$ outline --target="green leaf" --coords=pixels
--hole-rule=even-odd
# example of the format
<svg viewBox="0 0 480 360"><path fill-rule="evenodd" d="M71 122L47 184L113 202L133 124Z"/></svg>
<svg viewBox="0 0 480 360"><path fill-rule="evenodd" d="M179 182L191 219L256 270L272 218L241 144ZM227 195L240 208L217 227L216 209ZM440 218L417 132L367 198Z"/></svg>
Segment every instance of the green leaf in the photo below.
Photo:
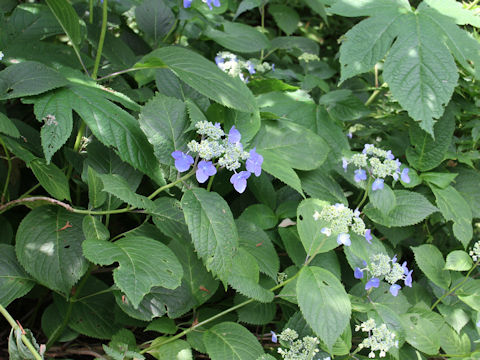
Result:
<svg viewBox="0 0 480 360"><path fill-rule="evenodd" d="M317 106L316 119L317 134L321 136L324 140L330 146L331 150L338 158L342 157L344 153L348 153L350 150L350 146L348 140L343 131L343 127L341 126L339 121L337 121L330 116L325 107L321 106Z"/></svg>
<svg viewBox="0 0 480 360"><path fill-rule="evenodd" d="M305 3L315 12L322 17L323 20L327 23L328 23L326 11L324 5L329 1L315 0L304 0Z"/></svg>
<svg viewBox="0 0 480 360"><path fill-rule="evenodd" d="M456 250L451 252L447 255L445 267L446 270L461 271L466 271L470 270L473 264L472 258L464 251L460 250Z"/></svg>
<svg viewBox="0 0 480 360"><path fill-rule="evenodd" d="M178 328L173 320L167 317L161 317L163 318L158 318L149 323L147 327L146 327L144 331L153 331L165 334L175 334Z"/></svg>
<svg viewBox="0 0 480 360"><path fill-rule="evenodd" d="M6 115L1 112L0 113L0 133L1 133L5 134L14 138L18 138L20 137L20 133L17 128L14 124Z"/></svg>
<svg viewBox="0 0 480 360"><path fill-rule="evenodd" d="M110 238L110 234L107 227L101 222L99 218L90 215L86 215L83 220L82 225L82 229L86 240L96 240L105 241Z"/></svg>
<svg viewBox="0 0 480 360"><path fill-rule="evenodd" d="M173 198L165 197L154 200L155 207L153 219L154 223L159 230L167 236L176 239L183 239L186 241L190 242L190 235L185 220L180 201Z"/></svg>
<svg viewBox="0 0 480 360"><path fill-rule="evenodd" d="M269 14L271 14L279 28L288 35L291 35L297 28L300 21L300 18L297 12L291 7L284 5L277 4L273 4L268 7Z"/></svg>
<svg viewBox="0 0 480 360"><path fill-rule="evenodd" d="M119 175L115 174L101 174L99 176L103 183L104 187L104 191L109 193L117 197L128 204L138 208L145 209L149 210L154 208L154 204L153 201L144 196L137 194L131 190L127 181Z"/></svg>
<svg viewBox="0 0 480 360"><path fill-rule="evenodd" d="M292 261L295 265L300 267L305 263L306 257L306 252L303 247L297 230L297 226L288 226L290 227L283 228L279 227L278 232L282 240L285 249L288 255Z"/></svg>
<svg viewBox="0 0 480 360"><path fill-rule="evenodd" d="M303 53L304 52L317 55L319 52L319 47L318 43L306 37L296 36L286 36L274 38L271 42L271 46L270 51L278 49L290 50L297 49Z"/></svg>
<svg viewBox="0 0 480 360"><path fill-rule="evenodd" d="M396 207L387 215L382 214L378 209L374 208L372 204L367 204L364 209L364 213L373 221L381 225L389 227L400 227L412 225L419 223L432 213L433 213L439 210L434 206L421 194L404 190L394 190L396 201Z"/></svg>
<svg viewBox="0 0 480 360"><path fill-rule="evenodd" d="M351 305L347 294L341 282L332 274L327 270L317 267L304 267L301 272L297 282L297 296L300 309L307 322L330 350L336 341L349 323L351 314Z"/></svg>
<svg viewBox="0 0 480 360"><path fill-rule="evenodd" d="M238 235L231 211L228 205L222 197L216 193L209 192L202 188L194 188L185 192L182 198L181 202L188 228L192 238L193 243L198 255L204 262L206 268L224 281L227 277L233 264L232 260L237 250L238 244Z"/></svg>
<svg viewBox="0 0 480 360"><path fill-rule="evenodd" d="M274 247L268 235L258 227L255 223L244 220L246 219L239 218L236 222L238 230L240 246L256 259L260 271L275 280L279 271L280 265L279 259Z"/></svg>
<svg viewBox="0 0 480 360"><path fill-rule="evenodd" d="M461 168L456 171L458 171L458 175L455 181L454 187L463 197L467 202L472 210L472 214L474 218L480 218L480 193L478 190L478 185L480 182L480 173L476 170Z"/></svg>
<svg viewBox="0 0 480 360"><path fill-rule="evenodd" d="M480 280L469 279L463 286L456 290L456 294L461 301L468 305L476 311L480 311Z"/></svg>
<svg viewBox="0 0 480 360"><path fill-rule="evenodd" d="M81 245L84 240L84 235L82 231L82 215L71 213L60 207L43 206L34 209L23 219L19 226L16 237L16 255L21 265L40 283L51 289L59 291L65 295L69 294L71 289L87 270L88 264L82 253Z"/></svg>
<svg viewBox="0 0 480 360"><path fill-rule="evenodd" d="M429 172L427 173L423 173L419 176L423 181L442 189L446 188L458 175L457 173L451 173Z"/></svg>
<svg viewBox="0 0 480 360"><path fill-rule="evenodd" d="M80 45L82 38L80 24L80 20L72 5L68 1L60 0L46 0L46 2L52 12L62 27L62 28L72 43L74 47Z"/></svg>
<svg viewBox="0 0 480 360"><path fill-rule="evenodd" d="M92 240L86 240L83 244L83 251L85 256L91 261L96 264L103 265L109 265L115 262L119 262L119 267L114 270L113 274L115 283L125 294L136 309L143 298L150 290L153 286L161 286L170 289L174 289L180 285L183 270L175 255L164 244L149 238L137 236L127 236L113 243L104 241Z"/></svg>
<svg viewBox="0 0 480 360"><path fill-rule="evenodd" d="M472 220L472 212L467 202L460 194L460 193L451 186L441 189L432 186L431 189L435 196L437 205L445 219L448 221L453 221L453 231L455 236L463 245L466 249L473 235Z"/></svg>
<svg viewBox="0 0 480 360"><path fill-rule="evenodd" d="M187 341L183 340L177 340L157 347L147 352L158 360L193 360L192 351L190 345ZM160 344L165 339L158 338ZM151 345L155 345L155 340Z"/></svg>
<svg viewBox="0 0 480 360"><path fill-rule="evenodd" d="M63 320L62 315L57 307L55 303L51 303L43 312L41 319L41 325L43 333L49 338L53 335L56 330L62 326ZM67 327L66 327L60 336L57 341L60 342L67 342L75 339L79 334L75 331Z"/></svg>
<svg viewBox="0 0 480 360"><path fill-rule="evenodd" d="M439 332L440 344L442 348L446 353L451 354L466 354L470 352L471 348L471 344L469 336L465 333L461 334L457 334L451 327L445 324Z"/></svg>
<svg viewBox="0 0 480 360"><path fill-rule="evenodd" d="M158 93L143 107L139 117L140 126L154 148L155 155L163 164L173 165L174 161L171 155L173 151L186 149L186 145L189 139L185 134L189 126L185 112L185 103L177 99Z"/></svg>
<svg viewBox="0 0 480 360"><path fill-rule="evenodd" d="M415 260L417 264L425 275L433 282L444 289L448 289L451 281L450 273L448 270L444 270L445 268L445 261L442 254L435 245L425 244L417 247L412 247L415 256Z"/></svg>
<svg viewBox="0 0 480 360"><path fill-rule="evenodd" d="M344 89L327 92L329 93L321 96L319 100L319 104L324 106L329 115L335 119L346 121L357 120L369 114L370 110L366 107L360 99L355 96L351 90Z"/></svg>
<svg viewBox="0 0 480 360"><path fill-rule="evenodd" d="M306 128L287 121L263 121L262 126L255 138L252 145L256 146L257 152L264 156L272 155L282 159L281 163L277 165L286 166L301 170L312 170L320 166L325 160L329 151L329 147L321 137L310 131Z"/></svg>
<svg viewBox="0 0 480 360"><path fill-rule="evenodd" d="M401 315L403 325L406 335L406 341L411 345L422 352L433 355L438 353L440 345L439 341L439 337L431 335L433 334L437 334L439 329L434 322L429 319L425 313L428 314L426 310L410 310L408 313Z"/></svg>
<svg viewBox="0 0 480 360"><path fill-rule="evenodd" d="M6 244L0 244L0 251L2 255L0 258L0 305L7 307L12 301L25 295L32 289L35 284L33 280L20 265L15 255L14 247Z"/></svg>
<svg viewBox="0 0 480 360"><path fill-rule="evenodd" d="M223 31L217 30L211 27L207 27L204 34L223 47L234 52L245 53L250 53L264 50L270 46L270 42L266 36L255 28L241 23L237 23L226 21L222 21Z"/></svg>
<svg viewBox="0 0 480 360"><path fill-rule="evenodd" d="M448 305L442 304L438 304L437 307L440 312L443 316L446 322L454 329L459 334L462 329L470 320L469 315L462 309L458 307L456 308Z"/></svg>
<svg viewBox="0 0 480 360"><path fill-rule="evenodd" d="M256 359L264 353L261 345L253 334L241 325L231 322L223 322L214 326L204 333L203 337L203 341L206 347L208 354L212 360L223 360L227 359L234 360L249 360Z"/></svg>
<svg viewBox="0 0 480 360"><path fill-rule="evenodd" d="M265 230L275 227L278 221L278 220L274 212L268 206L261 204L255 204L247 207L242 213L238 219L253 223L259 227L260 229Z"/></svg>
<svg viewBox="0 0 480 360"><path fill-rule="evenodd" d="M424 3L443 15L444 15L455 20L455 23L459 25L466 25L468 24L476 27L480 27L480 19L469 7L465 8L462 5L462 4L454 0L425 0Z"/></svg>
<svg viewBox="0 0 480 360"><path fill-rule="evenodd" d="M163 0L145 0L140 5L135 8L135 18L139 29L152 39L156 45L161 41L161 38L167 34L174 25L175 21L175 17L170 8L165 4Z"/></svg>
<svg viewBox="0 0 480 360"><path fill-rule="evenodd" d="M375 191L369 191L369 194L368 194L371 204L377 209L385 216L386 216L394 209L396 205L396 201L395 194L389 186L386 183L383 188L384 189L379 189Z"/></svg>
<svg viewBox="0 0 480 360"><path fill-rule="evenodd" d="M216 65L193 51L178 47L169 46L155 50L143 58L141 62L135 65L136 68L151 68L168 67L184 82L200 93L224 105L241 111L252 112L256 111L256 104L253 96L244 83L238 78L233 78L221 71Z"/></svg>
<svg viewBox="0 0 480 360"><path fill-rule="evenodd" d="M259 266L254 256L250 254L247 250L240 248L233 259L233 264L229 275L227 281L229 285L240 293L248 297L263 303L268 303L272 301L274 297L273 292L267 290L259 284Z"/></svg>
<svg viewBox="0 0 480 360"><path fill-rule="evenodd" d="M315 170L307 172L298 172L303 189L309 196L333 203L340 203L347 204L347 201L341 187L324 169L320 168Z"/></svg>
<svg viewBox="0 0 480 360"><path fill-rule="evenodd" d="M97 208L104 204L107 199L107 194L102 191L104 186L102 181L97 172L91 167L87 165L87 178L88 190L89 202L92 207Z"/></svg>
<svg viewBox="0 0 480 360"><path fill-rule="evenodd" d="M405 12L405 10L412 11L407 0L379 0L375 1L367 0L337 0L329 10L331 13L343 16L352 17L366 16L391 14L392 12L401 11Z"/></svg>
<svg viewBox="0 0 480 360"><path fill-rule="evenodd" d="M277 307L274 302L268 303L261 303L255 301L237 309L238 318L239 322L254 325L266 325L270 323L275 317ZM236 305L242 303L249 299L242 295L238 294L235 296L234 303ZM272 279L271 281L270 279L272 287L275 284Z"/></svg>
<svg viewBox="0 0 480 360"><path fill-rule="evenodd" d="M37 179L42 186L50 195L59 200L65 199L70 201L70 191L67 178L61 170L57 166L52 163L48 164L42 159L35 159L28 164Z"/></svg>
<svg viewBox="0 0 480 360"><path fill-rule="evenodd" d="M0 100L15 98L19 97L35 95L60 87L67 85L67 80L55 70L40 63L31 61L25 61L8 67L0 72Z"/></svg>
<svg viewBox="0 0 480 360"><path fill-rule="evenodd" d="M453 134L455 127L455 120L453 112L447 109L446 113L444 115L434 126L434 139L428 134L420 129L419 125L413 124L410 128L410 139L411 147L407 148L406 155L409 164L418 170L425 171L430 170L438 166L444 159L447 151L451 143Z"/></svg>
<svg viewBox="0 0 480 360"><path fill-rule="evenodd" d="M190 298L193 298L197 306L201 305L214 295L220 281L214 279L212 275L207 270L195 252L192 244L179 237L169 243L169 247L173 252L182 265L183 269L183 279L190 293Z"/></svg>
<svg viewBox="0 0 480 360"><path fill-rule="evenodd" d="M316 211L321 212L322 208L331 204L317 199L306 199L301 202L297 210L297 227L300 238L308 257L314 256L315 254L327 252L337 247L336 234L333 234L328 237L320 231L323 227L327 226L327 222L320 220L315 221L313 215Z"/></svg>
<svg viewBox="0 0 480 360"><path fill-rule="evenodd" d="M234 20L240 15L246 11L253 9L260 6L261 4L261 0L242 0L239 5L236 11L235 15L233 19Z"/></svg>
<svg viewBox="0 0 480 360"><path fill-rule="evenodd" d="M99 339L109 339L122 328L116 323L114 313L115 303L111 292L105 292L110 288L105 284L94 276L90 276L81 290L77 297L77 301L73 302L71 310L71 315L68 324L69 328L74 330L81 334ZM63 298L56 294L53 294L54 303L62 314L66 314L69 304Z"/></svg>
<svg viewBox="0 0 480 360"><path fill-rule="evenodd" d="M25 336L38 354L40 352L40 348L31 330L29 329L22 330L21 326L15 329L11 328L10 335L8 341L8 351L10 360L36 360L38 357L34 356L29 347L26 346L23 342L22 335L26 335Z"/></svg>
<svg viewBox="0 0 480 360"><path fill-rule="evenodd" d="M38 97L33 100L34 104L34 112L37 120L44 123L41 129L41 138L43 151L48 165L49 164L53 155L63 146L68 139L72 131L73 125L72 113L68 101L63 92L58 96L54 93L50 92L46 94Z"/></svg>
<svg viewBox="0 0 480 360"><path fill-rule="evenodd" d="M288 84L278 79L272 78L268 78L264 79L254 79L248 82L248 87L250 88L254 95L256 95L273 92L294 91L299 90L299 87Z"/></svg>
<svg viewBox="0 0 480 360"><path fill-rule="evenodd" d="M441 117L444 111L444 106L449 102L458 79L457 69L453 58L447 48L438 36L437 30L422 13L410 13L402 18L402 30L389 52L384 65L384 77L390 88L394 97L413 119L420 122L420 127L431 135L434 135L433 127L435 120Z"/></svg>

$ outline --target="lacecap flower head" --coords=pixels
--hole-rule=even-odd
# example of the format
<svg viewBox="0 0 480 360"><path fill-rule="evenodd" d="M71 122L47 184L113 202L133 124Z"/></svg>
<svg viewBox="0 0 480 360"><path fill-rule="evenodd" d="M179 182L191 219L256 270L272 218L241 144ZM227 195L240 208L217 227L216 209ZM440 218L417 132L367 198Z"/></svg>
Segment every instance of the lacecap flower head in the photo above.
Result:
<svg viewBox="0 0 480 360"><path fill-rule="evenodd" d="M201 1L207 4L211 11L213 9L212 5L216 7L220 7L221 5L220 1L218 0L203 0ZM188 8L192 6L193 0L183 0L183 4L184 8Z"/></svg>
<svg viewBox="0 0 480 360"><path fill-rule="evenodd" d="M212 176L216 174L218 168L224 168L234 172L230 180L236 190L240 193L245 191L247 184L247 180L253 172L256 177L260 176L263 157L257 153L255 147L248 152L245 151L241 142L241 134L235 126L232 126L227 135L222 129L219 123L214 124L207 121L201 121L194 124L197 130L197 134L201 135L200 141L193 140L187 144L188 152L185 153L179 150L172 152L172 156L175 160L175 166L179 172L188 171L194 162L193 158L189 153L195 154L200 160L196 167L196 177L199 183L204 183ZM236 172L246 159L246 171Z"/></svg>
<svg viewBox="0 0 480 360"><path fill-rule="evenodd" d="M395 333L391 331L387 328L386 324L382 324L378 327L375 320L370 318L366 321L355 327L355 331L360 331L368 333L368 337L363 340L359 345L359 349L364 348L370 349L369 358L375 358L375 351L379 351L379 357L385 357L387 352L394 347L398 347L398 340L395 339L396 337Z"/></svg>
<svg viewBox="0 0 480 360"><path fill-rule="evenodd" d="M218 53L215 58L215 62L220 69L226 73L233 77L239 77L242 81L247 83L251 75L258 73L263 73L270 70L274 70L273 66L266 62L261 62L257 59L250 59L246 61L241 59L236 55L230 52L223 51Z"/></svg>
<svg viewBox="0 0 480 360"><path fill-rule="evenodd" d="M351 231L357 234L365 237L369 243L372 238L370 229L366 229L364 222L360 217L360 213L358 209L354 211L342 204L338 203L336 205L324 206L320 212L316 211L313 215L315 220L324 220L330 224L319 231L328 237L329 237L333 234L337 234L337 243L340 245L351 246L351 241L349 233Z"/></svg>
<svg viewBox="0 0 480 360"><path fill-rule="evenodd" d="M401 171L401 162L393 156L391 150L386 151L382 149L378 148L371 144L365 144L363 151L360 153L355 154L349 158L342 158L342 168L346 171L349 165L352 164L357 168L354 171L354 181L357 182L366 181L369 174L374 180L371 188L373 192L384 188L384 179L390 176L396 181L400 178L403 183L410 183L409 168L404 167Z"/></svg>

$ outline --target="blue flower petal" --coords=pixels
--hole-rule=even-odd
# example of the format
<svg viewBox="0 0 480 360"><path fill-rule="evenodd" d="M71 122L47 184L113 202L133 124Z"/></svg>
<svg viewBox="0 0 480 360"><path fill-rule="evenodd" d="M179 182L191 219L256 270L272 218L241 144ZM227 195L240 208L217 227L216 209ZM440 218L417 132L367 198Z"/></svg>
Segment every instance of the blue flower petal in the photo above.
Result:
<svg viewBox="0 0 480 360"><path fill-rule="evenodd" d="M354 178L355 182L359 182L367 179L367 175L365 170L363 169L358 169L354 171Z"/></svg>
<svg viewBox="0 0 480 360"><path fill-rule="evenodd" d="M408 184L411 181L408 174L409 172L409 168L404 168L401 173L401 181Z"/></svg>
<svg viewBox="0 0 480 360"><path fill-rule="evenodd" d="M234 185L235 190L240 193L242 193L245 191L247 184L247 180L250 176L252 174L248 171L241 171L240 173L236 173L230 178L230 182Z"/></svg>
<svg viewBox="0 0 480 360"><path fill-rule="evenodd" d="M207 161L203 160L198 163L196 174L197 181L200 183L203 183L207 181L210 176L215 175L217 171L215 167L212 163L211 161Z"/></svg>
<svg viewBox="0 0 480 360"><path fill-rule="evenodd" d="M372 191L377 191L375 190L383 189L384 187L384 179L378 178L373 182L372 187Z"/></svg>
<svg viewBox="0 0 480 360"><path fill-rule="evenodd" d="M175 160L175 166L179 172L182 172L187 171L194 162L192 156L186 154L181 151L173 151L171 155Z"/></svg>
<svg viewBox="0 0 480 360"><path fill-rule="evenodd" d="M241 139L241 135L239 131L234 127L236 126L232 126L229 132L228 137L228 142L233 144L238 143Z"/></svg>
<svg viewBox="0 0 480 360"><path fill-rule="evenodd" d="M365 231L365 235L364 235L366 240L370 245L373 238L371 234L371 229L366 229Z"/></svg>
<svg viewBox="0 0 480 360"><path fill-rule="evenodd" d="M367 282L365 286L365 290L368 290L372 288L372 287L377 288L379 287L380 280L377 278L372 278Z"/></svg>
<svg viewBox="0 0 480 360"><path fill-rule="evenodd" d="M183 4L184 8L188 8L192 6L191 5L193 1L194 0L183 0Z"/></svg>
<svg viewBox="0 0 480 360"><path fill-rule="evenodd" d="M363 272L360 268L356 267L354 271L354 277L357 279L362 279L363 277Z"/></svg>
<svg viewBox="0 0 480 360"><path fill-rule="evenodd" d="M269 332L271 333L272 337L271 339L273 343L277 343L278 341L276 333L273 331Z"/></svg>
<svg viewBox="0 0 480 360"><path fill-rule="evenodd" d="M248 172L254 173L256 177L260 176L262 168L262 164L264 160L262 155L256 153L256 148L252 148L249 153L249 157L246 161L246 168Z"/></svg>
<svg viewBox="0 0 480 360"><path fill-rule="evenodd" d="M401 288L401 286L397 284L392 284L394 285L391 285L389 290L390 292L393 296L397 296L399 291Z"/></svg>
<svg viewBox="0 0 480 360"><path fill-rule="evenodd" d="M350 246L351 244L350 235L346 233L340 233L337 237L337 242L339 245L342 244L346 246Z"/></svg>

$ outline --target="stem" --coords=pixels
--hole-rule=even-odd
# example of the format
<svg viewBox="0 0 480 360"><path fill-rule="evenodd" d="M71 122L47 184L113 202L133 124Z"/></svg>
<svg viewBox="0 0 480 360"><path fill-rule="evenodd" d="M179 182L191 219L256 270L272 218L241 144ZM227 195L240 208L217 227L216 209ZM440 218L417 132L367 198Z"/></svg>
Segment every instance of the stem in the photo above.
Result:
<svg viewBox="0 0 480 360"><path fill-rule="evenodd" d="M456 290L462 286L468 279L468 278L473 271L478 265L480 262L480 260L478 260L472 267L468 272L465 277L460 283L455 286L450 290L439 298L431 307L431 311L432 310L445 298L450 295Z"/></svg>
<svg viewBox="0 0 480 360"><path fill-rule="evenodd" d="M168 189L185 180L192 176L195 172L195 170L190 171L190 172L171 183L163 186L159 188L150 195L148 197L149 199L153 199L155 197L160 193L163 191Z"/></svg>
<svg viewBox="0 0 480 360"><path fill-rule="evenodd" d="M78 152L80 148L83 136L84 136L86 128L86 123L82 120L80 120L81 122L79 127L74 145L73 152ZM66 173L67 179L70 179L73 170L73 166L71 164L68 166L67 175Z"/></svg>
<svg viewBox="0 0 480 360"><path fill-rule="evenodd" d="M376 89L371 95L365 103L365 106L369 106L375 99L381 91L380 89Z"/></svg>
<svg viewBox="0 0 480 360"><path fill-rule="evenodd" d="M38 183L29 189L23 194L18 198L21 198L26 197L28 195L32 192L36 190L38 188L42 186L40 185L42 184Z"/></svg>
<svg viewBox="0 0 480 360"><path fill-rule="evenodd" d="M0 200L0 204L4 202L5 196L8 190L8 185L9 183L12 170L12 163L11 159L10 154L2 138L0 136L0 143L5 153L6 159L8 164L8 168L4 186L2 192Z"/></svg>
<svg viewBox="0 0 480 360"><path fill-rule="evenodd" d="M213 180L215 176L214 174L213 176L211 176L207 185L207 189L205 190L210 191L211 189L211 185L212 187ZM216 167L216 168L218 172L219 165L218 163Z"/></svg>
<svg viewBox="0 0 480 360"><path fill-rule="evenodd" d="M260 10L261 18L261 25L262 33L264 32L265 24L265 6L263 3L262 5L259 10ZM264 58L264 49L262 49L261 52L260 57L260 61L262 62Z"/></svg>
<svg viewBox="0 0 480 360"><path fill-rule="evenodd" d="M105 289L92 294L87 295L83 297L76 299L78 298L73 299L72 297L71 302L79 302L91 297L92 297L106 293L107 293L111 292L115 290L114 288L107 288L109 289Z"/></svg>
<svg viewBox="0 0 480 360"><path fill-rule="evenodd" d="M69 301L66 313L62 323L53 333L48 340L46 346L47 351L62 334L70 319L71 314L74 302L75 302L78 295L81 291L90 275L92 270L95 268L95 265L91 264L87 272L82 279L76 289L75 294L67 301Z"/></svg>
<svg viewBox="0 0 480 360"><path fill-rule="evenodd" d="M97 52L94 65L94 69L92 74L92 78L95 80L96 79L99 67L102 54L104 41L105 39L107 25L108 9L108 5L107 7L108 0L103 0L102 22L101 32L97 49Z"/></svg>
<svg viewBox="0 0 480 360"><path fill-rule="evenodd" d="M42 358L37 351L30 341L22 331L22 333L21 338L26 347L27 347L35 358L37 360L42 360ZM12 328L16 331L20 329L19 325L17 324L13 318L4 307L0 304L0 312L9 323Z"/></svg>
<svg viewBox="0 0 480 360"><path fill-rule="evenodd" d="M89 21L91 25L93 22L93 0L89 0Z"/></svg>
<svg viewBox="0 0 480 360"><path fill-rule="evenodd" d="M478 4L479 0L474 0L473 2L468 5L467 10L469 10L473 8L474 6Z"/></svg>

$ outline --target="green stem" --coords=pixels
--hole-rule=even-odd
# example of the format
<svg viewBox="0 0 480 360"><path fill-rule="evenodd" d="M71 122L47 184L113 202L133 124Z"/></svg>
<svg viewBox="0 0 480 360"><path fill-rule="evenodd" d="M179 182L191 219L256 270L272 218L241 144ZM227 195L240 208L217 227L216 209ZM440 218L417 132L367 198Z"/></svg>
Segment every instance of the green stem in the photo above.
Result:
<svg viewBox="0 0 480 360"><path fill-rule="evenodd" d="M473 8L474 6L478 4L479 0L474 0L473 2L468 5L467 10L469 10Z"/></svg>
<svg viewBox="0 0 480 360"><path fill-rule="evenodd" d="M8 185L9 183L12 170L12 163L11 159L10 154L2 138L0 136L0 143L3 148L8 164L8 168L4 186L2 192L0 199L0 203L4 203L5 196L8 190Z"/></svg>
<svg viewBox="0 0 480 360"><path fill-rule="evenodd" d="M30 194L30 193L34 191L38 188L42 186L40 185L42 184L38 183L29 189L24 193L20 196L19 197L19 198L23 198Z"/></svg>
<svg viewBox="0 0 480 360"><path fill-rule="evenodd" d="M81 121L77 134L74 145L73 150L75 153L79 151L82 141L83 138L85 134L86 128L86 124L84 121L80 120ZM67 176L67 179L70 179L73 169L73 165L69 164L66 176Z"/></svg>
<svg viewBox="0 0 480 360"><path fill-rule="evenodd" d="M365 106L369 106L375 99L381 91L381 89L376 89L371 95L365 103Z"/></svg>
<svg viewBox="0 0 480 360"><path fill-rule="evenodd" d="M480 260L478 260L472 267L461 282L455 286L449 291L443 295L431 306L431 310L432 310L445 298L453 293L465 283L468 279L468 278L473 271L478 265L480 262Z"/></svg>
<svg viewBox="0 0 480 360"><path fill-rule="evenodd" d="M93 4L94 0L89 0L89 21L91 25L93 22Z"/></svg>
<svg viewBox="0 0 480 360"><path fill-rule="evenodd" d="M210 191L211 189L211 187L213 183L213 181L215 177L215 175L211 176L207 185L207 189L205 190ZM220 165L218 163L216 167L217 171L218 171Z"/></svg>
<svg viewBox="0 0 480 360"><path fill-rule="evenodd" d="M371 187L372 183L373 183L371 178L369 178L368 182L367 180L367 185L362 198L360 202L357 206L357 207L355 208L360 209L362 205L363 205L366 200L368 196L369 190Z"/></svg>
<svg viewBox="0 0 480 360"><path fill-rule="evenodd" d="M163 186L159 188L150 195L148 197L149 199L153 199L155 197L160 193L163 191L168 189L189 178L190 177L195 173L195 170L193 170L191 171L182 177L171 183Z"/></svg>
<svg viewBox="0 0 480 360"><path fill-rule="evenodd" d="M68 301L68 305L66 313L63 320L62 324L58 327L56 329L50 337L47 342L46 347L47 350L54 344L61 335L68 324L72 312L73 304L87 281L92 271L96 266L92 264L89 268L87 272L82 279L76 289L75 293Z"/></svg>
<svg viewBox="0 0 480 360"><path fill-rule="evenodd" d="M261 25L262 33L264 32L265 24L265 7L262 3L262 5L259 10L260 10L261 18ZM264 49L262 49L261 52L260 57L260 61L262 62L264 58Z"/></svg>
<svg viewBox="0 0 480 360"><path fill-rule="evenodd" d="M32 354L35 358L37 360L42 360L42 358L25 334L22 333L21 337L22 341ZM13 318L4 307L0 304L0 312L9 323L10 325L15 331L20 329L19 325L17 324Z"/></svg>
<svg viewBox="0 0 480 360"><path fill-rule="evenodd" d="M108 288L95 293L90 294L83 297L74 299L72 298L71 302L77 302L82 301L88 298L100 295L102 294L111 292L115 290L114 288Z"/></svg>
<svg viewBox="0 0 480 360"><path fill-rule="evenodd" d="M94 65L94 69L92 74L92 78L95 80L96 79L99 67L103 49L103 46L105 38L107 25L108 11L108 0L103 0L102 22L101 31L98 45L97 50L97 52Z"/></svg>

